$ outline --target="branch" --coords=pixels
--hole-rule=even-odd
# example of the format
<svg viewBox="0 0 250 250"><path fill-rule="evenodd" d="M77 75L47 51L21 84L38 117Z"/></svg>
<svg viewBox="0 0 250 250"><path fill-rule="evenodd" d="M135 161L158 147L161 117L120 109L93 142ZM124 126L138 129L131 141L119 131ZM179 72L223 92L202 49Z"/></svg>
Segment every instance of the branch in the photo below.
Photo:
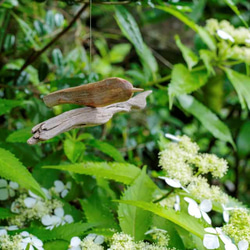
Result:
<svg viewBox="0 0 250 250"><path fill-rule="evenodd" d="M33 51L29 57L28 57L26 61L18 72L16 79L18 79L18 78L23 70L24 70L31 64L43 53L52 45L62 36L71 28L76 21L81 15L88 6L88 4L85 4L78 12L71 21L68 26L55 36L45 47L38 51Z"/></svg>
<svg viewBox="0 0 250 250"><path fill-rule="evenodd" d="M150 90L141 93L132 98L127 101L113 104L103 107L96 108L88 107L80 108L71 110L63 113L57 116L43 122L39 124L32 128L33 136L26 142L29 144L35 144L40 141L44 141L52 138L62 133L70 130L75 128L84 127L95 126L103 124L109 121L113 116L115 114L119 112L129 112L132 110L141 109L145 108L146 104L146 97L153 92Z"/></svg>

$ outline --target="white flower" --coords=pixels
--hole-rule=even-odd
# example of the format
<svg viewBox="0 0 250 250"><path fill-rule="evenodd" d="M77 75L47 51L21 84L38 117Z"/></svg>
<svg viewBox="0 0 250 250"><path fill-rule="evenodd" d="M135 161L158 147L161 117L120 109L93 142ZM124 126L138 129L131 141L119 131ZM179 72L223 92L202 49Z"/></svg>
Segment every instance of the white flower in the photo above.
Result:
<svg viewBox="0 0 250 250"><path fill-rule="evenodd" d="M176 200L174 206L175 211L180 211L180 196L178 195L176 195Z"/></svg>
<svg viewBox="0 0 250 250"><path fill-rule="evenodd" d="M203 240L203 245L208 249L216 249L220 246L219 239L219 238L222 240L226 248L226 244L227 245L233 244L232 243L231 239L227 236L225 234L222 230L222 229L217 227L215 228L214 228L211 227L203 229L207 232L211 234L205 234ZM229 249L230 248L226 249L229 250Z"/></svg>
<svg viewBox="0 0 250 250"><path fill-rule="evenodd" d="M43 242L35 236L32 235L25 231L19 234L24 238L21 241L21 246L23 250L34 250L34 246L35 248L36 249L41 250L45 249L41 246L43 246Z"/></svg>
<svg viewBox="0 0 250 250"><path fill-rule="evenodd" d="M24 203L27 208L32 208L43 200L41 197L35 194L29 190L28 192L29 194L31 196L24 199ZM48 199L51 199L51 197L48 190L44 188L42 188L42 189L44 193Z"/></svg>
<svg viewBox="0 0 250 250"><path fill-rule="evenodd" d="M7 235L7 230L5 229L0 229L0 237L4 235Z"/></svg>
<svg viewBox="0 0 250 250"><path fill-rule="evenodd" d="M14 197L15 195L15 190L17 190L19 186L18 183L10 181L9 183L4 179L0 179L0 200L6 200L10 197Z"/></svg>
<svg viewBox="0 0 250 250"><path fill-rule="evenodd" d="M167 133L165 135L166 139L167 138L177 142L180 142L181 139L171 134Z"/></svg>
<svg viewBox="0 0 250 250"><path fill-rule="evenodd" d="M196 217L194 218L199 218L203 217L205 221L209 224L211 224L211 220L209 216L208 217L207 212L211 211L212 207L212 202L209 200L203 200L199 205L192 199L188 197L186 197L183 199L189 203L188 208L188 212L190 215Z"/></svg>
<svg viewBox="0 0 250 250"><path fill-rule="evenodd" d="M223 204L222 203L223 211L223 218L226 223L230 222L229 221L229 212L227 212L236 208L231 207L227 207Z"/></svg>
<svg viewBox="0 0 250 250"><path fill-rule="evenodd" d="M73 237L72 239L71 237L70 245L68 250L81 250L81 245L80 247L81 239L78 237Z"/></svg>
<svg viewBox="0 0 250 250"><path fill-rule="evenodd" d="M47 226L46 229L50 229L50 230L54 228L55 226L58 227L59 225L63 225L67 223L72 223L74 221L72 216L70 215L64 215L64 211L63 208L59 207L55 209L54 212L55 215L46 215L42 217L41 221L43 225Z"/></svg>
<svg viewBox="0 0 250 250"><path fill-rule="evenodd" d="M89 234L84 238L86 239L90 239L96 244L97 244L101 245L104 241L104 236L95 234Z"/></svg>
<svg viewBox="0 0 250 250"><path fill-rule="evenodd" d="M181 185L180 181L176 179L172 179L167 177L166 177L161 176L157 178L163 179L169 186L176 188L181 188L185 191L189 193L189 192L186 188Z"/></svg>
<svg viewBox="0 0 250 250"><path fill-rule="evenodd" d="M229 41L234 42L234 38L226 32L222 30L218 29L220 30L217 30L217 34L221 39L226 40L231 40Z"/></svg>
<svg viewBox="0 0 250 250"><path fill-rule="evenodd" d="M7 233L7 231L11 231L18 230L18 226L14 225L10 225L12 226L8 226L2 227L1 225L0 230L0 231L5 230Z"/></svg>
<svg viewBox="0 0 250 250"><path fill-rule="evenodd" d="M66 186L62 181L58 180L57 179L54 183L55 187L55 191L60 194L63 199L68 193L71 188L72 184L71 182L67 182Z"/></svg>

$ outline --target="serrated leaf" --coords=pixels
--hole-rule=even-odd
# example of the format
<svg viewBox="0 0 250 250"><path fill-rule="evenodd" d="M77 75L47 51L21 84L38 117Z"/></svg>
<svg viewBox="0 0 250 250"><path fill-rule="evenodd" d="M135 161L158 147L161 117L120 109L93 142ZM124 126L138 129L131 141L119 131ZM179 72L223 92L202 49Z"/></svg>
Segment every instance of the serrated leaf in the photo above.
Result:
<svg viewBox="0 0 250 250"><path fill-rule="evenodd" d="M168 89L169 97L169 101L170 109L172 106L174 97L179 95L188 94L198 89L206 83L208 78L207 74L204 70L196 72L192 72L187 69L185 65L181 64L176 64L173 69L172 72L171 77L171 81Z"/></svg>
<svg viewBox="0 0 250 250"><path fill-rule="evenodd" d="M31 174L16 157L12 153L7 150L0 148L0 176L6 179L16 182L28 190L30 190L45 199L46 199L46 197L40 186L32 176Z"/></svg>
<svg viewBox="0 0 250 250"><path fill-rule="evenodd" d="M115 161L120 162L124 162L124 159L120 152L113 146L105 142L104 142L97 140L92 139L87 142L88 144L89 145L95 148L96 148L105 154L106 154L113 158Z"/></svg>
<svg viewBox="0 0 250 250"><path fill-rule="evenodd" d="M132 236L133 236L136 241L143 240L145 236L145 233L148 229L151 223L151 214L147 211L143 211L142 209L124 204L119 204L118 213L119 221L123 232ZM152 201L152 195L154 190L151 185L150 180L146 174L146 168L144 167L139 176L134 180L133 184L129 187L127 189L124 193L122 200L147 201Z"/></svg>
<svg viewBox="0 0 250 250"><path fill-rule="evenodd" d="M178 100L184 110L196 117L210 133L211 133L217 138L223 141L226 141L230 143L235 147L235 145L233 141L232 136L228 127L210 110L198 101L192 96L188 95L183 95L178 97Z"/></svg>
<svg viewBox="0 0 250 250"><path fill-rule="evenodd" d="M115 17L118 24L121 30L128 40L134 45L137 50L141 53L143 52L143 40L138 26L132 15L128 12L126 8L122 6L119 6L115 7Z"/></svg>
<svg viewBox="0 0 250 250"><path fill-rule="evenodd" d="M119 227L116 222L113 214L111 211L111 201L108 197L107 194L104 189L97 187L91 196L84 200L80 200L80 202L88 223L99 223L101 228L112 228L118 230L119 230Z"/></svg>
<svg viewBox="0 0 250 250"><path fill-rule="evenodd" d="M33 127L29 127L21 129L20 129L12 133L8 136L6 140L7 142L18 143L26 143L27 141L31 136L31 128Z"/></svg>
<svg viewBox="0 0 250 250"><path fill-rule="evenodd" d="M12 109L18 106L22 105L23 102L21 101L14 100L0 99L0 115L6 114L7 113Z"/></svg>
<svg viewBox="0 0 250 250"><path fill-rule="evenodd" d="M11 214L10 209L8 209L0 207L0 220L1 220L13 217L14 216L16 215L12 213Z"/></svg>
<svg viewBox="0 0 250 250"><path fill-rule="evenodd" d="M93 175L97 177L114 180L125 184L129 184L139 175L140 171L140 169L133 165L127 163L105 162L84 162L82 163L65 165L47 166L42 167L45 168L58 169L68 171L75 173L89 175Z"/></svg>
<svg viewBox="0 0 250 250"><path fill-rule="evenodd" d="M227 68L223 68L228 78L234 87L239 97L240 102L243 109L244 109L246 108L247 106L250 111L250 77L246 75L239 73L231 69Z"/></svg>
<svg viewBox="0 0 250 250"><path fill-rule="evenodd" d="M193 51L183 44L182 43L178 35L176 35L175 38L176 43L179 49L181 50L182 54L182 55L188 66L188 69L191 70L193 66L194 66L199 62L199 58L198 57Z"/></svg>
<svg viewBox="0 0 250 250"><path fill-rule="evenodd" d="M151 212L172 222L188 231L193 234L203 239L204 234L205 232L203 226L199 223L197 219L184 212L180 211L181 212L177 212L174 210L169 208L169 209L164 208L158 205L143 201L120 200L119 200L117 202L134 206L138 207Z"/></svg>
<svg viewBox="0 0 250 250"><path fill-rule="evenodd" d="M27 228L26 231L36 236L44 242L52 240L65 240L69 241L72 237L81 235L88 230L98 225L97 223L85 223L77 222L79 223L75 223L65 224L66 225L56 227L51 230L48 230L44 228Z"/></svg>
<svg viewBox="0 0 250 250"><path fill-rule="evenodd" d="M80 156L84 154L86 148L84 143L83 143L79 141L74 141L70 139L66 139L63 144L64 151L68 159L73 163L77 162L77 161L80 157Z"/></svg>

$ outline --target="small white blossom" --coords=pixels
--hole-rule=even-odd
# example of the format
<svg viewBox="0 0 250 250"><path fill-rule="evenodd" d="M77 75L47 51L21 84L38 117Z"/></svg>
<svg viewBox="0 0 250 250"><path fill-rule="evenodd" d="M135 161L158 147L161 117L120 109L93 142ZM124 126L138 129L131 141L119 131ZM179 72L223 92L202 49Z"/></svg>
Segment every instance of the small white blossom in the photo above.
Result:
<svg viewBox="0 0 250 250"><path fill-rule="evenodd" d="M64 183L62 181L58 180L57 179L54 183L55 187L55 191L59 194L60 194L63 199L68 193L71 188L72 184L71 182L67 182L65 186Z"/></svg>
<svg viewBox="0 0 250 250"><path fill-rule="evenodd" d="M70 215L64 215L64 211L63 208L59 207L54 210L54 215L47 215L43 216L41 221L43 225L47 226L46 229L50 229L51 231L54 227L58 227L59 225L63 225L67 223L72 223L74 221L72 216Z"/></svg>
<svg viewBox="0 0 250 250"><path fill-rule="evenodd" d="M174 206L175 211L180 211L180 196L178 195L176 195L176 200Z"/></svg>
<svg viewBox="0 0 250 250"><path fill-rule="evenodd" d="M85 238L86 240L90 239L96 244L97 244L101 245L104 241L104 236L95 234L88 234Z"/></svg>
<svg viewBox="0 0 250 250"><path fill-rule="evenodd" d="M18 183L10 181L9 183L4 179L0 179L0 200L6 200L10 197L14 197L15 195L15 189L16 191L19 187Z"/></svg>
<svg viewBox="0 0 250 250"><path fill-rule="evenodd" d="M68 250L81 250L81 245L80 247L81 241L82 240L78 237L73 237L72 239L71 237L70 245Z"/></svg>
<svg viewBox="0 0 250 250"><path fill-rule="evenodd" d="M210 227L208 228L203 229L210 234L205 234L203 240L203 245L208 249L216 249L220 246L219 239L220 238L225 245L225 246L228 245L232 244L232 243L231 239L227 236L225 234L222 230L222 229L217 227L215 228ZM229 250L228 248L227 250Z"/></svg>
<svg viewBox="0 0 250 250"><path fill-rule="evenodd" d="M43 242L35 236L32 235L25 231L20 234L23 238L21 241L21 246L23 250L34 250L34 248L38 250L42 250L44 249L43 246Z"/></svg>
<svg viewBox="0 0 250 250"><path fill-rule="evenodd" d="M223 211L223 218L226 223L230 222L229 221L229 212L227 212L236 208L231 207L227 207L223 204L222 203Z"/></svg>
<svg viewBox="0 0 250 250"><path fill-rule="evenodd" d="M161 176L157 178L163 179L169 186L176 188L181 188L185 191L189 193L189 192L186 188L181 185L180 181L176 179L172 179L167 177L166 177Z"/></svg>
<svg viewBox="0 0 250 250"><path fill-rule="evenodd" d="M208 217L207 212L211 211L212 207L212 204L210 200L203 200L199 205L192 199L188 197L186 197L183 199L189 203L188 208L188 212L190 215L196 217L194 218L199 218L203 217L205 221L209 224L211 224L211 220L209 216Z"/></svg>
<svg viewBox="0 0 250 250"><path fill-rule="evenodd" d="M180 142L181 139L171 134L167 133L165 135L166 139L167 138L177 142Z"/></svg>
<svg viewBox="0 0 250 250"><path fill-rule="evenodd" d="M226 40L231 40L229 41L234 42L234 39L231 35L224 31L219 29L218 31L217 29L217 34L221 39Z"/></svg>
<svg viewBox="0 0 250 250"><path fill-rule="evenodd" d="M32 208L36 205L39 205L40 202L44 200L39 196L35 194L29 190L28 192L30 196L31 197L28 197L24 199L24 203L27 208ZM51 199L51 197L48 190L44 188L42 188L42 189L44 193L48 199Z"/></svg>

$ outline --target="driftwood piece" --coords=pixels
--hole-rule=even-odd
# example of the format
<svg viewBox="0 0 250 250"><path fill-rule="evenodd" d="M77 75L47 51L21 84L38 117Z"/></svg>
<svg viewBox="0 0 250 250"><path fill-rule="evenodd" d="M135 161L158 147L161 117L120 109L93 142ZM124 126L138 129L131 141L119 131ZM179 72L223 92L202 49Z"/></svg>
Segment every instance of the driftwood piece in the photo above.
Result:
<svg viewBox="0 0 250 250"><path fill-rule="evenodd" d="M95 126L103 124L107 122L112 118L115 113L122 112L128 112L132 110L141 109L145 108L146 104L146 97L153 92L150 90L141 93L124 102L112 104L108 106L95 108L90 107L86 107L77 109L70 110L50 119L43 122L33 127L32 130L33 136L26 142L29 144L35 144L40 141L44 141L52 138L62 133L70 130L76 128L82 127Z"/></svg>

